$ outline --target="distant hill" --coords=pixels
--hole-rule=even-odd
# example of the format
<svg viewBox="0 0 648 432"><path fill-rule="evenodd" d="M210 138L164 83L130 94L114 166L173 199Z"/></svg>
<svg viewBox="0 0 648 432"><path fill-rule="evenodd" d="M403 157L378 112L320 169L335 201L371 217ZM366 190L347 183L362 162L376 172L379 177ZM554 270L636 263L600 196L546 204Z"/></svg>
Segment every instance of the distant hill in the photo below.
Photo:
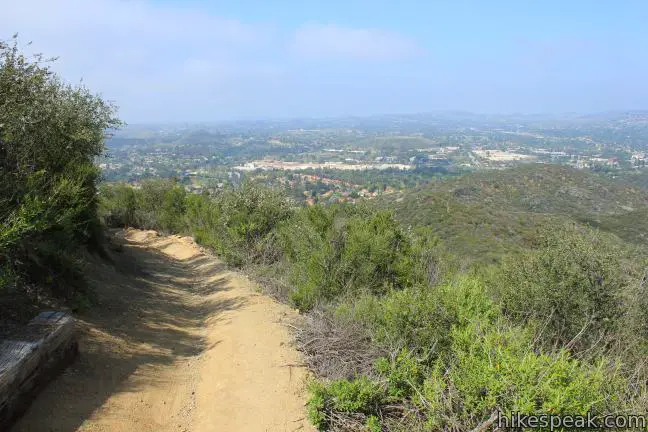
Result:
<svg viewBox="0 0 648 432"><path fill-rule="evenodd" d="M590 225L594 226L606 231L612 232L622 239L628 242L640 245L648 245L648 208L644 207L637 210L618 215L606 216L596 220L590 221Z"/></svg>
<svg viewBox="0 0 648 432"><path fill-rule="evenodd" d="M622 175L616 176L615 180L617 183L621 183L640 188L644 189L648 189L648 172L641 170L635 170L637 171L627 172L623 173Z"/></svg>
<svg viewBox="0 0 648 432"><path fill-rule="evenodd" d="M598 227L612 233L629 242L639 243L648 232L648 224L643 216L648 215L648 189L633 185L613 181L598 174L557 165L526 164L506 170L484 171L429 184L410 191L384 198L381 204L394 209L398 218L407 225L430 227L456 253L478 261L489 262L497 260L502 254L525 247L539 227L574 221Z"/></svg>

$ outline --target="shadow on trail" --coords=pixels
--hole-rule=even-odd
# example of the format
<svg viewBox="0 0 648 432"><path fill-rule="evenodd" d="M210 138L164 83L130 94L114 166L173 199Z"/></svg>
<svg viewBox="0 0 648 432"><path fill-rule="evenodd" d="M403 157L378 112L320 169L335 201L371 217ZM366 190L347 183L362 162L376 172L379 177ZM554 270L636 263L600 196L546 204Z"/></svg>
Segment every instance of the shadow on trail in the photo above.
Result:
<svg viewBox="0 0 648 432"><path fill-rule="evenodd" d="M73 365L54 381L36 398L24 417L13 426L12 432L71 432L77 430L112 394L137 391L139 387L161 378L155 374L155 368L184 360L189 361L209 349L202 328L207 318L218 321L223 312L237 309L243 305L243 300L233 299L219 301L207 298L210 294L229 289L227 273L223 274L225 266L206 256L199 255L182 260L172 258L147 246L116 239L121 244L119 253L111 253L114 265L98 260L90 263L87 275L96 291L96 305L79 316L80 338L80 355ZM137 370L137 379L130 379Z"/></svg>

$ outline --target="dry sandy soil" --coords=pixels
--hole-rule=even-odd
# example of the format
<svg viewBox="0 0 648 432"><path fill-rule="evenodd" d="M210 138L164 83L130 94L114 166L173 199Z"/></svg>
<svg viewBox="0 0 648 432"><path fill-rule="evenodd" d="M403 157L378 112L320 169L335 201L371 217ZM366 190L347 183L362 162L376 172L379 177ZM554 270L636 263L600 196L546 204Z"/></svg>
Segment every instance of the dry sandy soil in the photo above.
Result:
<svg viewBox="0 0 648 432"><path fill-rule="evenodd" d="M304 382L306 373L285 324L298 320L297 312L256 292L256 286L244 276L230 271L217 259L202 252L191 239L176 236L162 237L151 231L116 232L113 242L114 265L97 260L89 266L91 282L96 286L98 306L79 316L80 358L39 395L23 418L14 425L12 432L60 432L83 431L127 432L152 431L230 432L243 431L313 431L305 418Z"/></svg>

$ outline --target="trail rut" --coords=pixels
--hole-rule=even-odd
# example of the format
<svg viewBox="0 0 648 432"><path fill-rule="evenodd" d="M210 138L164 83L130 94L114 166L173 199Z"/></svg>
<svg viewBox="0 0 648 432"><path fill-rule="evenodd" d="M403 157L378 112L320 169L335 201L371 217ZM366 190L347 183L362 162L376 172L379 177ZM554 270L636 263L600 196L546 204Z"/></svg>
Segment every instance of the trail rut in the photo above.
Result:
<svg viewBox="0 0 648 432"><path fill-rule="evenodd" d="M89 278L96 289L98 305L79 317L81 355L78 360L39 395L23 418L13 427L12 432L54 432L89 431L107 432L170 431L206 432L217 431L313 431L305 419L304 381L306 374L285 324L298 320L297 312L256 292L256 286L244 276L228 270L218 259L202 252L191 239L174 236L163 237L152 231L127 230L115 233L115 265L99 262L91 263Z"/></svg>

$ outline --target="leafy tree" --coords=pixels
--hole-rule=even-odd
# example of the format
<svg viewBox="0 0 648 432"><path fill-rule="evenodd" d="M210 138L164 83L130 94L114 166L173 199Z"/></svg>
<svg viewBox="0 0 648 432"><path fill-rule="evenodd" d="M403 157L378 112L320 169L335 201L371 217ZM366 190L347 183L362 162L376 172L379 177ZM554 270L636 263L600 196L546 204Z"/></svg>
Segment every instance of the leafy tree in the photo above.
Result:
<svg viewBox="0 0 648 432"><path fill-rule="evenodd" d="M20 52L16 36L11 42L0 42L0 185L0 262L14 273L36 281L51 281L57 286L56 281L68 276L79 244L97 240L98 228L96 186L100 174L93 161L104 151L104 136L106 129L119 126L115 107L84 87L65 84L49 68L50 61L39 55L29 58ZM59 293L66 296L71 295L68 291Z"/></svg>

